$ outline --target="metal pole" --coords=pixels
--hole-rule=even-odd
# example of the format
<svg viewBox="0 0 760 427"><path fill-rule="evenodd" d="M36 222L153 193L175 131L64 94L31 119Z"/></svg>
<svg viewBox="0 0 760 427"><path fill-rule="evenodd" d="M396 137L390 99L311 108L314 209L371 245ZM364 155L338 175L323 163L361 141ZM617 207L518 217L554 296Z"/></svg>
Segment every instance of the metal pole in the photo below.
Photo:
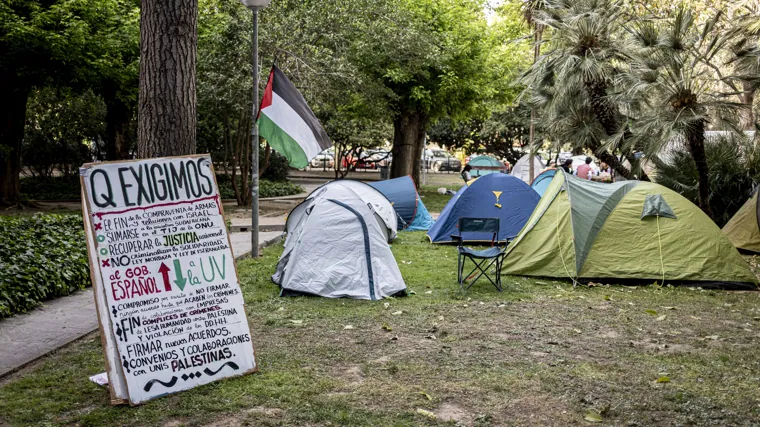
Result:
<svg viewBox="0 0 760 427"><path fill-rule="evenodd" d="M423 143L423 162L422 185L427 185L426 181L427 169L427 135L425 132Z"/></svg>
<svg viewBox="0 0 760 427"><path fill-rule="evenodd" d="M258 115L259 101L258 72L258 10L253 8L253 70L252 68L253 80L252 135L252 170L251 193L252 197L251 206L252 215L251 230L251 240L252 246L251 255L254 259L259 257L259 149L260 145L259 140L259 133L256 121Z"/></svg>

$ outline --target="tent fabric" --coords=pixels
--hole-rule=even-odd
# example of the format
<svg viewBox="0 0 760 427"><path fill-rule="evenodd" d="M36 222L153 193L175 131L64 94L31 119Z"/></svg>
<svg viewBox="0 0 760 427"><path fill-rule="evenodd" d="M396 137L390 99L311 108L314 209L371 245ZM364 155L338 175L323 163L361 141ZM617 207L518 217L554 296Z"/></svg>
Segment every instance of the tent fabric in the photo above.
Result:
<svg viewBox="0 0 760 427"><path fill-rule="evenodd" d="M524 155L514 165L510 174L511 175L520 179L527 184L531 184L530 174L529 167L530 169L529 159L529 155ZM534 160L534 179L546 166L540 156L535 156L533 162Z"/></svg>
<svg viewBox="0 0 760 427"><path fill-rule="evenodd" d="M480 177L469 185L464 186L450 199L436 222L430 229L427 235L432 243L449 243L453 241L450 235L458 235L458 222L460 217L491 218L500 218L499 241L504 242L515 236L527 221L540 199L537 193L525 183L516 178L506 174L490 174ZM491 242L493 237L492 233L463 233L463 241L468 242Z"/></svg>
<svg viewBox="0 0 760 427"><path fill-rule="evenodd" d="M662 217L674 219L678 218L661 195L647 195L645 201L641 216L640 218L643 219L647 217Z"/></svg>
<svg viewBox="0 0 760 427"><path fill-rule="evenodd" d="M327 187L316 196L307 200L301 216L294 220L285 240L285 247L272 280L281 287L281 295L312 295L333 298L346 297L360 299L375 300L405 292L406 288L397 264L386 239L385 222L375 214L373 206L365 202L361 195L347 186L333 186Z"/></svg>
<svg viewBox="0 0 760 427"><path fill-rule="evenodd" d="M754 288L757 280L745 261L713 222L697 207L682 196L660 185L648 182L628 181L612 184L597 183L579 179L563 172L558 171L525 226L508 247L503 270L505 274L579 279L660 280L711 283ZM659 215L641 217L646 205L657 200L657 195L665 203L658 206L663 210L667 205L675 218Z"/></svg>
<svg viewBox="0 0 760 427"><path fill-rule="evenodd" d="M505 164L493 157L486 155L479 155L481 156L472 157L467 164L473 168L470 172L473 177L483 176L488 174L505 172L506 168Z"/></svg>
<svg viewBox="0 0 760 427"><path fill-rule="evenodd" d="M366 203L372 206L376 215L381 218L386 228L385 234L388 236L387 241L392 241L397 235L397 230L399 226L396 212L391 202L383 193L371 186L362 182L353 180L339 180L329 182L319 187L310 193L303 202L295 207L287 217L285 230L290 234L307 209L311 205L309 201L314 199L327 191L337 187L347 188L353 190Z"/></svg>
<svg viewBox="0 0 760 427"><path fill-rule="evenodd" d="M553 178L556 173L556 169L548 169L538 174L530 185L540 196L542 196L551 182Z"/></svg>
<svg viewBox="0 0 760 427"><path fill-rule="evenodd" d="M760 202L757 190L753 195L739 210L723 228L724 233L736 248L748 251L760 253Z"/></svg>
<svg viewBox="0 0 760 427"><path fill-rule="evenodd" d="M398 229L408 231L418 231L427 230L432 226L434 222L416 190L416 186L410 175L393 179L373 182L367 184L383 194L391 203L396 213L397 217Z"/></svg>

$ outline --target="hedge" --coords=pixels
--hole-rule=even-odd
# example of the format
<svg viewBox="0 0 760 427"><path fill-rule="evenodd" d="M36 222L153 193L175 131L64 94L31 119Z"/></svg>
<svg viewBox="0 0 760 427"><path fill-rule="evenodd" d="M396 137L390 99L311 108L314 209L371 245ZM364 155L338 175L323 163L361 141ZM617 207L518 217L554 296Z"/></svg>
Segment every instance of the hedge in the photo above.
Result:
<svg viewBox="0 0 760 427"><path fill-rule="evenodd" d="M82 219L79 215L38 214L31 216L20 216L0 217L0 317L6 317L33 309L43 301L55 297L67 295L74 291L90 286L89 266Z"/></svg>
<svg viewBox="0 0 760 427"><path fill-rule="evenodd" d="M80 186L79 177L56 177L52 178L28 177L20 180L21 196L28 200L48 200L53 201L80 200ZM261 179L260 184L260 197L280 197L298 194L304 191L302 187L287 181L272 181ZM231 180L229 176L217 173L217 179L221 196L225 199L234 199L235 195L231 185Z"/></svg>

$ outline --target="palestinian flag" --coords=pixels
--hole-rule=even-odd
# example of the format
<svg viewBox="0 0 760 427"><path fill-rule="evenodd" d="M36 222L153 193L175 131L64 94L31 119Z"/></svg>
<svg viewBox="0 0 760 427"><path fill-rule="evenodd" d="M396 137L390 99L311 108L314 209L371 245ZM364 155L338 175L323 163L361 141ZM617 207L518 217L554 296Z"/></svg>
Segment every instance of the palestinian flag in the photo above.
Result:
<svg viewBox="0 0 760 427"><path fill-rule="evenodd" d="M333 145L331 141L303 97L282 71L275 66L271 70L269 79L260 106L259 116L257 121L261 136L265 138L272 147L288 159L290 166L297 168L303 168L322 151Z"/></svg>

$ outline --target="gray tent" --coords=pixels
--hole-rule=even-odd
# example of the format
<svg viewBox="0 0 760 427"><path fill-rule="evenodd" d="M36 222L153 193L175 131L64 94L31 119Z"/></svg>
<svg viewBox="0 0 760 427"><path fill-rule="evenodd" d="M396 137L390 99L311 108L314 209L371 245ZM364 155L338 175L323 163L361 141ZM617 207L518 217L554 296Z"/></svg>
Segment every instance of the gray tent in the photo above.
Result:
<svg viewBox="0 0 760 427"><path fill-rule="evenodd" d="M354 189L341 185L329 185L297 207L288 218L287 235L285 247L272 280L282 288L282 295L308 294L332 298L346 297L375 300L405 292L406 287L394 257L387 242L391 231L385 221L376 211L372 203L368 203Z"/></svg>
<svg viewBox="0 0 760 427"><path fill-rule="evenodd" d="M306 208L310 206L311 200L328 190L337 187L342 187L350 189L356 194L366 203L372 206L376 215L385 225L387 237L387 241L392 241L397 235L398 222L396 212L392 204L385 195L375 188L360 181L350 180L337 180L326 183L314 190L306 197L305 201L300 204L293 209L288 216L286 223L286 230L288 234L291 234L294 228L303 215Z"/></svg>

